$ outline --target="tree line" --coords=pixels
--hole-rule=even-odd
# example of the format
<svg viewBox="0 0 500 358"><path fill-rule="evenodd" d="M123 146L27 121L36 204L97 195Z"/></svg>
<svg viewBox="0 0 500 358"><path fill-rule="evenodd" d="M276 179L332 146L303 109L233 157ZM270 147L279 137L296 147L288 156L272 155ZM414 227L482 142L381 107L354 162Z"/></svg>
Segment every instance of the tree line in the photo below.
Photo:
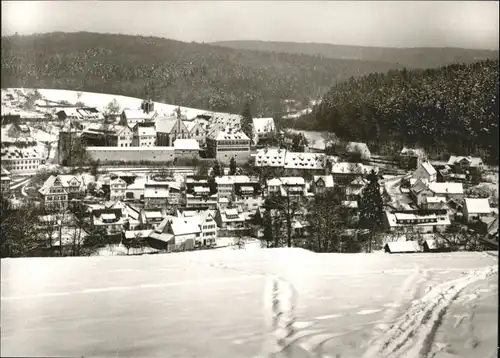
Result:
<svg viewBox="0 0 500 358"><path fill-rule="evenodd" d="M392 68L401 68L400 65L381 62L329 59L306 55L237 50L202 44L182 42L152 37L87 33L55 33L24 36L2 37L2 87L27 87L52 88L115 94L142 98L147 96L156 101L223 112L240 113L242 99L247 99L255 106L256 114L268 116L283 111L282 100L289 99L301 100L303 106L307 106L309 99L319 98L334 83L356 76L376 72L384 72Z"/></svg>
<svg viewBox="0 0 500 358"><path fill-rule="evenodd" d="M499 60L486 60L468 64L454 64L436 69L416 70L392 70L384 74L374 73L361 77L353 78L333 86L311 113L296 120L293 124L297 129L327 131L333 132L341 139L367 142L373 148L381 152L391 152L405 145L424 147L431 157L447 159L450 154L461 155L478 155L492 164L498 164L499 139L498 134L499 102Z"/></svg>

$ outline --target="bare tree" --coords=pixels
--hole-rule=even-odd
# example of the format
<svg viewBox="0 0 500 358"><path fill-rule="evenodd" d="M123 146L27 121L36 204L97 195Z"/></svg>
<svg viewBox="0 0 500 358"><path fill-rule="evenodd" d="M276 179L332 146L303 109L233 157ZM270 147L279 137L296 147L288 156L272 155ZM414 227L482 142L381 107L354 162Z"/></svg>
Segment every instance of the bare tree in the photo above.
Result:
<svg viewBox="0 0 500 358"><path fill-rule="evenodd" d="M285 195L279 195L273 194L264 202L264 206L268 211L273 209L277 210L286 227L287 248L292 246L293 232L292 225L297 211L301 208L304 203L301 197L297 196L291 196L288 190L289 189L285 189Z"/></svg>
<svg viewBox="0 0 500 358"><path fill-rule="evenodd" d="M40 228L38 222L38 217L41 212L39 207L33 202L24 203L19 206L13 206L11 202L6 198L2 197L0 211L0 245L1 257L23 257L28 256L38 249L46 247L46 242L40 239Z"/></svg>

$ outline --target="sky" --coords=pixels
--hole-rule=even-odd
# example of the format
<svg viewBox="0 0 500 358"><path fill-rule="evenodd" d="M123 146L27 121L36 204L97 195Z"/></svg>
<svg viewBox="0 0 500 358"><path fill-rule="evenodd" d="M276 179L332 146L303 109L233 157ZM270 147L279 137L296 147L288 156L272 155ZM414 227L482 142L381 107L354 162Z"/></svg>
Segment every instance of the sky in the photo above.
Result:
<svg viewBox="0 0 500 358"><path fill-rule="evenodd" d="M73 32L80 31L155 36L184 41L207 42L235 40L252 40L325 43L351 45L397 47L456 47L484 49L498 49L499 35L499 1L389 1L385 2L367 1L200 1L76 1L2 1L2 35L43 33L56 31Z"/></svg>

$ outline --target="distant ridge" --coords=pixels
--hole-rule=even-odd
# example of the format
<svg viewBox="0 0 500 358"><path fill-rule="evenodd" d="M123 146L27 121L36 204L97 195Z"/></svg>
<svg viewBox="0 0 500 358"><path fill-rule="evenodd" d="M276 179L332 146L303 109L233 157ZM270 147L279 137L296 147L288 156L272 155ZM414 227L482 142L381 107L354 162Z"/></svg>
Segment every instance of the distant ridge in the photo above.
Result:
<svg viewBox="0 0 500 358"><path fill-rule="evenodd" d="M220 41L210 43L210 45L243 50L248 50L294 54L302 54L336 59L372 61L377 61L403 65L409 68L434 68L454 63L470 63L481 60L490 59L499 59L499 54L498 50L465 49L461 48L440 48L426 47L404 48L379 47L340 45L317 43L277 42L255 41Z"/></svg>
<svg viewBox="0 0 500 358"><path fill-rule="evenodd" d="M36 35L2 37L2 70L1 87L35 87L115 94L139 98L150 97L155 101L220 112L240 113L246 101L251 102L254 116L270 116L284 111L284 100L292 99L302 107L307 107L310 100L320 98L333 84L358 76L376 72L385 72L403 67L396 64L380 62L323 58L304 55L238 50L197 43L190 43L155 37L95 33L84 32L71 33L56 32Z"/></svg>

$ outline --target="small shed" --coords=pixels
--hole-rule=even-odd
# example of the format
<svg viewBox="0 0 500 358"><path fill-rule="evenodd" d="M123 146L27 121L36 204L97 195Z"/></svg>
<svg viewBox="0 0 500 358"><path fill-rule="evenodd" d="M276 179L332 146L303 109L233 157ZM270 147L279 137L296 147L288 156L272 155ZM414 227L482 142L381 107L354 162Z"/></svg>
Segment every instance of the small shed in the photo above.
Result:
<svg viewBox="0 0 500 358"><path fill-rule="evenodd" d="M397 241L395 242L391 242L387 243L384 247L384 251L387 253L414 253L419 252L421 251L420 246L417 241Z"/></svg>
<svg viewBox="0 0 500 358"><path fill-rule="evenodd" d="M451 251L451 248L446 241L442 240L433 239L429 239L424 242L423 247L423 251L426 252L444 252Z"/></svg>

